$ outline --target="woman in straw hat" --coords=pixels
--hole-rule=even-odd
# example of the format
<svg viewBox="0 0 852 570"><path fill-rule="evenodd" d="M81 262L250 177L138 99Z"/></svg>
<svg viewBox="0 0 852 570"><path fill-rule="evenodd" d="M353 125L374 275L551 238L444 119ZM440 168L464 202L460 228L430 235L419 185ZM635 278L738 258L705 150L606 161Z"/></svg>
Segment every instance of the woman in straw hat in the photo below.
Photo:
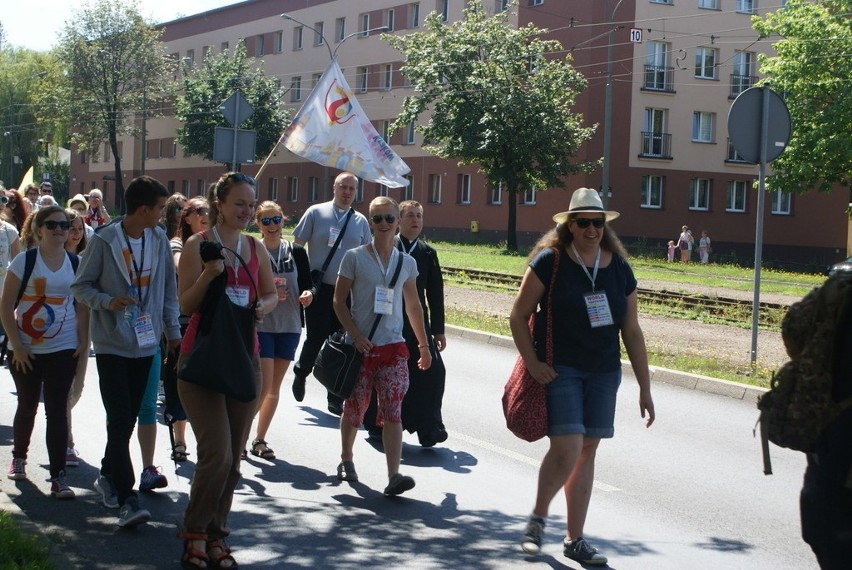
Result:
<svg viewBox="0 0 852 570"><path fill-rule="evenodd" d="M557 226L542 237L533 250L510 319L514 341L532 378L547 386L548 432L550 447L540 466L536 500L521 545L526 553L535 554L540 551L549 505L560 488L564 489L568 508L567 535L564 541L564 555L583 564L604 565L608 560L584 539L584 527L593 484L595 454L601 439L613 437L616 394L621 378L619 334L623 340L640 388L639 405L641 415L650 427L655 417L644 337L638 321L636 280L626 259L626 251L607 223L619 216L618 212L605 210L595 189L581 188L573 192L568 211L553 216ZM545 363L546 313L552 311L553 366ZM528 321L540 305L533 332L528 328ZM547 294L554 268L556 273L552 295ZM552 298L552 307L548 307L548 298Z"/></svg>

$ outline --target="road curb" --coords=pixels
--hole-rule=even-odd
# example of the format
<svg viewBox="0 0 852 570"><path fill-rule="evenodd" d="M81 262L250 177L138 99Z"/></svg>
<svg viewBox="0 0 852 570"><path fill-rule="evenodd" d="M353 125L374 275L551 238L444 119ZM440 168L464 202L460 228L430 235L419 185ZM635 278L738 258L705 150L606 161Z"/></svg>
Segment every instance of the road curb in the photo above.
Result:
<svg viewBox="0 0 852 570"><path fill-rule="evenodd" d="M662 382L701 392L725 396L750 402L757 403L759 397L767 391L763 388L715 378L650 365L651 381ZM488 333L468 328L446 325L446 332L451 335L492 345L515 350L515 346L511 337ZM632 374L632 370L629 361L622 360L622 369L625 373Z"/></svg>

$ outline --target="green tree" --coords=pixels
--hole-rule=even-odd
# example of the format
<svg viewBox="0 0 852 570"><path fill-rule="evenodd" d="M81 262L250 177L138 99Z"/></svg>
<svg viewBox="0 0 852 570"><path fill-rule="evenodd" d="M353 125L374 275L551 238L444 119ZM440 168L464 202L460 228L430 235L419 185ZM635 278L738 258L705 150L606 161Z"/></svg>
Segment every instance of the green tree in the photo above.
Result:
<svg viewBox="0 0 852 570"><path fill-rule="evenodd" d="M31 166L36 166L46 150L46 141L50 139L50 129L46 129L38 122L38 94L45 88L50 69L55 68L55 60L51 55L23 48L8 47L0 50L0 122L3 126L0 132L0 177L5 180L8 187L16 187L24 174Z"/></svg>
<svg viewBox="0 0 852 570"><path fill-rule="evenodd" d="M529 189L543 190L549 187L564 187L563 175L593 169L598 163L570 162L580 146L592 136L595 127L583 127L581 115L571 111L576 97L586 86L586 80L573 68L571 55L556 56L562 49L558 42L539 39L545 31L530 25L516 29L510 24L508 11L488 16L481 0L469 2L462 19L447 26L434 11L426 18L423 32L401 36L385 35L384 39L405 55L403 70L417 93L406 98L393 128L402 128L424 113L429 113L429 122L416 128L428 143L425 148L443 158L458 158L461 164L477 164L491 186L501 185L508 194L507 249L517 250L516 222L518 194Z"/></svg>
<svg viewBox="0 0 852 570"><path fill-rule="evenodd" d="M800 193L812 189L829 192L834 184L849 185L852 171L852 146L844 125L852 124L852 97L848 86L852 73L852 21L849 17L852 7L851 0L789 0L784 8L753 19L753 25L762 37L781 37L774 45L777 56L760 56L760 69L773 90L783 94L791 115L792 129L790 142L784 152L772 163L773 173L767 177L767 185L774 190Z"/></svg>
<svg viewBox="0 0 852 570"><path fill-rule="evenodd" d="M238 128L253 130L257 132L255 161L264 158L274 147L289 120L289 111L282 107L282 93L274 78L264 74L259 61L247 57L244 43L240 41L232 53L226 50L218 54L208 54L199 68L187 69L183 78L183 92L176 100L176 116L182 122L177 139L188 154L200 156L213 161L214 133L216 127L231 127L219 109L220 105L238 89L252 106L255 112Z"/></svg>
<svg viewBox="0 0 852 570"><path fill-rule="evenodd" d="M99 146L105 139L109 143L114 163L115 183L119 205L123 199L124 188L118 140L119 136L139 136L143 114L156 115L160 105L151 104L168 96L173 86L173 61L166 56L160 38L162 31L143 19L139 12L137 0L93 0L82 5L67 21L57 48L59 59L64 63L67 82L64 89L56 91L52 108L54 112L65 113L74 125L72 140L80 150L97 156Z"/></svg>

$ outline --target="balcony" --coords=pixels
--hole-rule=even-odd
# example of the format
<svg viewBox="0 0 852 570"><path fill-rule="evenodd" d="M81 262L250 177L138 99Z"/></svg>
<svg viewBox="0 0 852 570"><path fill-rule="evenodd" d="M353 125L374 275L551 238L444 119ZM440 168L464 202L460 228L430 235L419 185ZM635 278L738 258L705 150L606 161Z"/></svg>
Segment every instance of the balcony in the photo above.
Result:
<svg viewBox="0 0 852 570"><path fill-rule="evenodd" d="M644 65L644 80L643 89L647 90L665 92L674 92L673 85L673 72L674 68L668 67L649 65Z"/></svg>
<svg viewBox="0 0 852 570"><path fill-rule="evenodd" d="M647 158L672 159L671 152L671 134L658 132L642 132L642 145L640 157Z"/></svg>
<svg viewBox="0 0 852 570"><path fill-rule="evenodd" d="M730 90L729 99L734 99L741 93L751 87L754 86L758 79L758 76L730 74Z"/></svg>

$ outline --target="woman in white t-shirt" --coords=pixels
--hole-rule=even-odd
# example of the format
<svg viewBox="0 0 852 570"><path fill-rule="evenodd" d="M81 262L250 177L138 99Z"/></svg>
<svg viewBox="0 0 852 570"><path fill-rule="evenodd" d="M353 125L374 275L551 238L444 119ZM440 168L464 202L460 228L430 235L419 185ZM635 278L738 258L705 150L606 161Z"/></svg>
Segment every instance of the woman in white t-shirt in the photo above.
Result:
<svg viewBox="0 0 852 570"><path fill-rule="evenodd" d="M47 423L46 433L51 487L50 494L58 499L70 499L75 496L65 479L65 468L67 433L67 398L74 376L78 357L88 349L88 312L84 304L76 305L69 288L74 278L76 256L67 252L64 247L70 224L65 212L60 206L49 206L39 210L32 225L39 246L31 252L18 254L10 265L0 302L0 318L7 331L11 354L9 367L16 386L18 403L13 423L13 458L8 473L9 479L27 479L25 467L28 449L40 398L43 393ZM19 293L26 269L28 256L34 263L18 301Z"/></svg>

